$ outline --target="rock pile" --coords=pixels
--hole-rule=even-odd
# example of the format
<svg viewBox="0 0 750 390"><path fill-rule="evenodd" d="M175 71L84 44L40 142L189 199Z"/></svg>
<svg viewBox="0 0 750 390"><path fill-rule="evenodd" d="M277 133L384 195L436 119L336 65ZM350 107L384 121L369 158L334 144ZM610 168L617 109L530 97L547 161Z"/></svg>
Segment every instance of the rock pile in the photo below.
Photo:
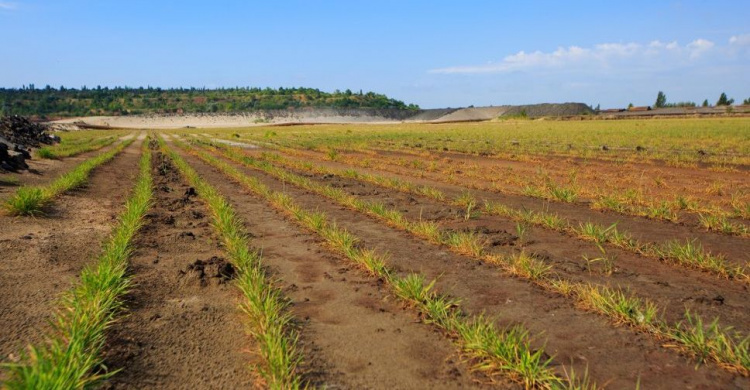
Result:
<svg viewBox="0 0 750 390"><path fill-rule="evenodd" d="M59 137L47 133L48 128L46 125L34 122L25 117L15 116L7 116L0 119L0 170L3 170L15 172L20 170L29 169L25 161L31 157L28 147L39 147L44 144L52 144L60 141Z"/></svg>

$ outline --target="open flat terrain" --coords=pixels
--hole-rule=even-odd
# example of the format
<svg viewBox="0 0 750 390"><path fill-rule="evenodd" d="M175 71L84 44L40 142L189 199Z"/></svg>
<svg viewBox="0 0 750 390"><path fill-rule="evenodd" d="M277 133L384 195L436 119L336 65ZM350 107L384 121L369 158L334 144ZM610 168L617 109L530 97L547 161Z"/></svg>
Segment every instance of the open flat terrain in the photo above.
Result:
<svg viewBox="0 0 750 390"><path fill-rule="evenodd" d="M521 120L439 124L357 124L125 131L113 145L56 160L34 160L34 173L0 175L16 178L0 184L0 200L11 200L20 186L47 186L86 160L124 145L111 159L92 169L86 184L57 194L35 217L15 215L10 207L0 217L0 327L0 362L32 365L23 349L28 345L43 346L62 332L50 323L65 305L60 298L81 282L81 271L95 266L139 179L146 174L152 178L150 204L130 244L124 276L129 282L95 352L95 373L114 372L92 382L105 388L293 388L301 386L349 389L489 388L742 389L750 388L750 118L713 118L562 122ZM0 379L11 385L17 373L1 366ZM243 263L244 256L257 256L257 262ZM258 284L247 284L256 275Z"/></svg>

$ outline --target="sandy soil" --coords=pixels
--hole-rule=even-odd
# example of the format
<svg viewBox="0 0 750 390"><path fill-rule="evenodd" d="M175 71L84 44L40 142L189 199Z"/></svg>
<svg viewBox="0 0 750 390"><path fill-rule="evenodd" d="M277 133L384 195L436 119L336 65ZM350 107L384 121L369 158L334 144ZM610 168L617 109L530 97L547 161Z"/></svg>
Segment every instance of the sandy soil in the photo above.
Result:
<svg viewBox="0 0 750 390"><path fill-rule="evenodd" d="M496 317L500 327L522 322L535 334L543 336L536 340L536 345L546 344L545 350L555 357L554 364L570 364L581 373L588 367L589 373L600 383L608 383L611 388L626 388L632 386L635 377L639 376L644 387L681 388L687 385L714 388L743 386L743 381L728 373L706 366L696 369L689 359L661 347L661 343L653 337L635 332L627 328L614 326L601 316L576 309L570 301L543 291L523 281L505 276L496 269L466 257L457 255L355 212L305 190L301 190L252 169L239 167L247 174L258 178L273 189L286 192L307 209L323 211L339 224L362 239L364 247L371 247L391 253L389 264L400 272L421 272L432 278L437 278L439 290L460 298L463 306L473 314L483 313ZM394 198L394 203L402 211L409 210L411 214L423 213L430 205ZM741 324L745 315L735 307L727 311L739 316L736 320ZM513 238L498 228L492 227L488 231L496 231L511 243ZM342 189L353 190L357 188L340 182ZM744 300L734 302L744 311Z"/></svg>
<svg viewBox="0 0 750 390"><path fill-rule="evenodd" d="M406 312L382 288L381 282L366 275L349 261L331 253L317 237L307 233L265 204L224 178L222 174L194 157L183 154L194 168L232 202L253 235L252 244L260 248L273 276L278 278L285 293L293 302L293 313L301 322L301 342L307 361L304 368L307 380L316 385L345 389L368 388L372 389L407 388L472 388L478 385L449 340L443 335L418 323L415 313ZM496 385L511 386L500 380Z"/></svg>
<svg viewBox="0 0 750 390"><path fill-rule="evenodd" d="M491 120L507 112L528 112L530 116L543 116L576 115L591 110L584 105L579 103L566 103L562 104L551 104L516 106L475 107L453 109L433 109L410 111L397 110L308 108L284 110L274 110L228 114L191 114L120 116L98 116L79 118L70 118L51 122L62 127L69 127L81 121L91 125L121 128L140 128L161 129L194 127L199 128L223 128L257 126L272 124L317 123L343 123L378 124L408 122L439 122Z"/></svg>
<svg viewBox="0 0 750 390"><path fill-rule="evenodd" d="M249 388L257 380L251 369L253 344L244 331L242 313L238 310L241 294L231 283L232 269L223 258L219 242L213 231L206 207L179 175L168 159L157 152L152 156L155 191L154 204L135 243L137 250L131 258L131 273L134 287L126 299L127 315L113 326L108 337L107 352L105 363L109 369L123 369L105 384L105 388L119 389L155 387L165 389L190 388Z"/></svg>
<svg viewBox="0 0 750 390"><path fill-rule="evenodd" d="M662 242L674 239L697 238L703 245L705 249L718 254L725 254L729 260L737 264L743 265L750 261L750 242L746 239L704 230L698 226L697 217L685 218L680 224L611 212L604 212L590 208L588 202L562 203L515 194L494 191L492 183L463 175L464 171L456 169L455 182L446 183L445 175L439 172L429 172L422 169L404 167L394 163L397 159L407 157L411 159L416 157L390 151L386 152L379 151L372 154L342 151L340 160L350 160L359 162L369 160L381 163L377 169L355 166L358 171L389 177L396 177L403 180L440 189L449 196L455 197L468 190L482 202L486 199L514 207L537 211L550 211L571 220L575 224L591 221L607 226L617 223L618 230L631 232L635 238L647 242ZM328 161L324 153L297 150L297 158L304 160L311 159L320 164L341 169L346 169L354 167L348 163ZM469 163L495 167L506 163L499 160L475 156L463 156ZM734 180L747 173L719 173L709 172L705 174L715 178L725 176ZM658 167L663 173L673 171L675 176L686 176L685 168ZM517 170L519 166L528 166L528 171L533 171L536 163L514 162L509 163ZM616 171L605 167L607 163L601 162L601 171ZM450 158L457 160L456 167L462 162L453 154L449 154Z"/></svg>
<svg viewBox="0 0 750 390"><path fill-rule="evenodd" d="M420 313L404 306L378 281L330 249L322 240L193 155L179 151L189 164L232 203L250 235L251 245L260 250L268 273L290 301L304 361L300 370L309 385L343 389L486 388L519 388L499 377L491 379L475 371L453 342L454 337L423 321ZM119 371L102 388L251 388L264 386L252 368L258 357L254 343L245 332L239 295L206 207L167 160L154 149L152 170L155 181L155 200L134 245L130 271L135 286L126 298L127 313L107 333L106 366ZM258 179L274 190L285 192L306 209L321 211L361 239L361 245L389 254L387 265L400 275L416 271L437 280L436 289L458 299L463 310L472 315L487 314L500 328L521 323L533 334L532 347L543 348L560 375L567 366L581 373L587 370L594 381L609 388L633 388L638 381L643 388L747 389L750 380L710 363L701 365L657 338L578 307L571 299L549 292L525 280L509 276L496 267L429 242L261 172L229 162L243 172ZM59 197L43 219L1 217L0 246L0 328L14 331L0 333L0 362L14 361L25 344L40 342L59 296L76 281L82 267L93 261L136 179L141 137L118 157L94 171L88 187ZM514 221L484 215L466 220L464 211L445 203L389 190L353 179L300 173L319 183L327 184L367 200L378 200L404 213L409 218L436 221L446 230L472 231L490 243L489 252L506 254L526 250L546 262L563 279L626 288L636 295L656 301L670 322L678 321L685 307L707 318L720 317L722 323L747 334L750 322L747 285L617 250L616 268L611 275L586 267L581 256L598 254L594 244L548 230L531 228L523 241L516 234ZM694 227L594 211L581 204L546 203L535 199L479 190L474 195L532 209L548 209L574 221L616 222L645 241L696 236L710 248L740 262L750 249L745 238L696 231ZM407 167L398 172L356 168L360 170L436 187L453 196L467 189L458 183L448 184ZM41 183L73 166L77 159L64 159L39 168L40 176L29 176ZM352 168L344 163L325 161L324 155L308 152L288 157L329 167ZM264 149L244 149L250 156ZM470 163L485 164L482 157Z"/></svg>
<svg viewBox="0 0 750 390"><path fill-rule="evenodd" d="M57 198L42 217L31 218L0 215L0 271L0 330L0 362L12 361L28 344L41 342L60 296L76 282L83 267L94 262L99 253L101 244L111 230L135 181L138 163L140 142L135 142L109 163L93 170L88 187L67 193Z"/></svg>

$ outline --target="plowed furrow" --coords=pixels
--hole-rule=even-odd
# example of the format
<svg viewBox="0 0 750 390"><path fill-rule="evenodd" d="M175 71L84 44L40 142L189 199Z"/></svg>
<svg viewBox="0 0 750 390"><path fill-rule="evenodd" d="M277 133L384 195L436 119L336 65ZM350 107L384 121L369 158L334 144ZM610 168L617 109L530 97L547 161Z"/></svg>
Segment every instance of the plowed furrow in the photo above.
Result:
<svg viewBox="0 0 750 390"><path fill-rule="evenodd" d="M140 142L135 142L111 161L97 168L92 172L87 186L61 195L46 211L45 215L37 218L0 216L0 297L0 329L7 330L0 333L0 360L6 362L13 361L26 345L41 342L59 298L77 279L85 265L94 262L100 251L101 244L113 227L117 216L122 211L129 192L133 188L138 171Z"/></svg>
<svg viewBox="0 0 750 390"><path fill-rule="evenodd" d="M128 315L113 326L108 337L106 364L108 368L122 370L110 379L107 385L111 388L248 388L257 380L250 368L253 346L245 332L238 306L241 298L239 292L232 284L228 274L219 272L226 263L210 224L206 208L164 155L154 152L152 163L155 189L153 206L135 243L136 251L131 259L131 278L134 285L126 300Z"/></svg>
<svg viewBox="0 0 750 390"><path fill-rule="evenodd" d="M640 375L642 385L648 383L680 387L687 383L703 383L710 386L732 386L733 376L707 367L694 370L694 364L689 360L662 348L651 336L638 334L628 329L613 326L601 317L574 309L566 299L541 291L521 281L506 277L491 267L416 240L405 233L385 226L313 194L299 189L253 170L241 168L247 174L258 178L274 190L287 192L305 208L324 211L341 225L362 239L363 245L392 253L390 265L403 272L416 271L438 279L438 289L460 298L463 306L468 312L497 315L500 327L522 322L535 334L544 334L547 338L545 350L552 352L557 363L571 363L577 372L583 372L586 366L598 383L608 383L615 387L631 387L633 375Z"/></svg>
<svg viewBox="0 0 750 390"><path fill-rule="evenodd" d="M463 388L479 386L449 341L443 335L418 323L415 316L407 312L389 296L378 281L366 275L358 268L326 248L316 236L305 232L264 203L229 181L219 172L197 159L183 154L198 173L228 198L253 234L252 243L263 251L264 263L268 264L272 275L278 278L285 295L293 301L292 312L301 322L300 343L307 360L303 369L307 372L306 377L312 384L341 388Z"/></svg>
<svg viewBox="0 0 750 390"><path fill-rule="evenodd" d="M584 205L557 202L551 203L540 199L485 190L473 189L468 187L446 183L438 180L427 178L416 173L403 170L396 173L380 169L364 168L337 162L315 159L313 163L337 169L355 169L360 172L395 178L416 184L429 186L444 192L447 197L454 198L469 190L480 202L486 200L503 204L514 208L555 213L568 220L575 225L589 221L608 226L616 223L619 231L626 231L639 241L661 243L672 240L684 241L688 238L695 238L703 245L704 249L712 253L725 255L732 263L745 266L750 260L750 240L738 237L708 232L695 226L678 224L609 212L593 210ZM304 158L288 155L284 157L304 162ZM261 151L249 151L249 153L261 153Z"/></svg>

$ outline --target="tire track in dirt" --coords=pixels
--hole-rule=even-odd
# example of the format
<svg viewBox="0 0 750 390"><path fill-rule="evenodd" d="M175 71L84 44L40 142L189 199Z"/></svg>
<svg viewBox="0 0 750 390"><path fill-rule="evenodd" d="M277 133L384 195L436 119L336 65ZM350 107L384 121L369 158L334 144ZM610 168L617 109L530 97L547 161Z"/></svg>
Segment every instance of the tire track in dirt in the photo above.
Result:
<svg viewBox="0 0 750 390"><path fill-rule="evenodd" d="M186 388L253 388L257 379L251 368L251 363L259 361L253 356L254 345L245 331L239 306L242 294L231 282L233 268L223 257L219 240L214 234L206 206L198 199L194 190L186 184L168 158L157 152L153 154L152 170L154 181L154 204L134 245L137 249L131 258L131 272L134 285L126 299L126 316L111 327L106 348L105 365L110 369L123 369L105 383L104 388L114 389L139 388L179 389Z"/></svg>
<svg viewBox="0 0 750 390"><path fill-rule="evenodd" d="M731 326L746 335L750 332L750 295L747 284L729 281L700 271L690 270L616 248L607 248L607 254L616 256L614 271L610 277L600 271L601 265L596 263L594 272L588 270L582 256L593 258L601 255L595 243L575 238L543 228L529 227L525 243L520 243L516 233L516 223L496 216L483 215L467 220L464 215L466 211L425 197L420 197L395 191L385 191L376 185L354 179L328 175L316 175L284 168L320 184L338 188L363 200L382 203L401 212L410 221L425 220L437 222L446 230L473 232L486 242L489 252L509 254L523 249L554 265L554 271L570 281L590 282L615 287L623 287L639 296L649 298L665 310L665 318L672 324L682 320L685 308L701 315L706 321L720 316L722 326Z"/></svg>
<svg viewBox="0 0 750 390"><path fill-rule="evenodd" d="M111 161L93 170L86 187L68 192L56 198L48 208L45 216L35 218L0 215L0 274L0 330L0 362L13 361L26 345L41 342L62 293L68 290L78 279L83 267L94 262L100 253L101 244L110 232L137 179L140 142L133 142Z"/></svg>
<svg viewBox="0 0 750 390"><path fill-rule="evenodd" d="M293 301L292 312L302 322L300 343L307 361L303 369L307 371L306 377L312 384L338 388L438 388L443 389L485 387L473 382L475 374L470 373L453 345L438 331L420 324L414 314L407 312L383 288L380 283L340 256L331 254L319 238L290 222L264 202L249 194L238 185L226 179L223 174L194 157L175 148L201 176L222 193L245 220L247 229L253 234L252 244L262 249L264 264L268 265L272 276L277 277L285 295ZM516 386L499 380L496 384L510 389Z"/></svg>
<svg viewBox="0 0 750 390"><path fill-rule="evenodd" d="M535 335L543 334L546 341L545 350L554 355L556 364L571 364L577 372L585 372L587 365L590 375L600 384L607 384L613 388L632 388L639 377L643 387L682 388L689 386L712 388L743 388L750 384L747 378L738 377L709 365L696 368L694 361L662 348L652 336L621 327L614 326L601 316L574 309L568 299L542 291L522 281L504 276L496 269L428 244L423 244L406 233L383 225L319 196L283 183L267 175L229 162L234 166L249 175L257 178L274 190L289 193L303 208L322 210L336 220L338 224L360 237L366 247L391 253L390 265L403 272L422 272L429 278L438 278L438 290L461 299L462 305L469 313L479 314L483 312L498 317L499 328L521 322ZM540 339L535 341L540 347L544 341Z"/></svg>
<svg viewBox="0 0 750 390"><path fill-rule="evenodd" d="M568 219L575 225L589 221L608 226L617 223L618 230L630 232L634 238L640 241L661 243L671 240L679 240L683 242L688 237L698 239L705 249L715 254L720 253L726 255L729 262L743 266L750 261L750 240L732 236L708 232L694 226L684 225L603 211L589 209L587 205L582 205L558 202L550 202L539 199L484 190L479 190L441 182L433 179L416 177L411 174L397 173L371 168L364 168L343 163L322 160L316 158L314 163L325 167L339 169L355 169L359 172L399 179L419 185L426 185L444 192L447 197L456 197L467 191L471 192L480 202L484 200L501 203L513 208L557 213L560 217ZM303 158L282 153L287 158L304 162ZM262 151L245 151L250 155L263 152Z"/></svg>

